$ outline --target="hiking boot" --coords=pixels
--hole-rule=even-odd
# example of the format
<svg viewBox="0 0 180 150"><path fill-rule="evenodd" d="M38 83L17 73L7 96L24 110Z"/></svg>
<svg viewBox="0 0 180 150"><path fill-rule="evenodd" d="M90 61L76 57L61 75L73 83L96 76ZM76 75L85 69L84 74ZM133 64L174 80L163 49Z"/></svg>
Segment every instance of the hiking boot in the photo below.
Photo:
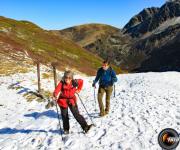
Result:
<svg viewBox="0 0 180 150"><path fill-rule="evenodd" d="M109 112L110 111L105 111L105 115L107 115Z"/></svg>
<svg viewBox="0 0 180 150"><path fill-rule="evenodd" d="M66 135L69 134L69 130L64 130L64 134Z"/></svg>
<svg viewBox="0 0 180 150"><path fill-rule="evenodd" d="M105 115L104 111L102 114L102 112L98 115L101 117L105 116Z"/></svg>
<svg viewBox="0 0 180 150"><path fill-rule="evenodd" d="M87 125L84 129L84 132L87 133L88 133L88 132L91 128L93 125L94 124L89 124L91 125Z"/></svg>
<svg viewBox="0 0 180 150"><path fill-rule="evenodd" d="M109 106L106 106L105 113L106 116L109 112Z"/></svg>

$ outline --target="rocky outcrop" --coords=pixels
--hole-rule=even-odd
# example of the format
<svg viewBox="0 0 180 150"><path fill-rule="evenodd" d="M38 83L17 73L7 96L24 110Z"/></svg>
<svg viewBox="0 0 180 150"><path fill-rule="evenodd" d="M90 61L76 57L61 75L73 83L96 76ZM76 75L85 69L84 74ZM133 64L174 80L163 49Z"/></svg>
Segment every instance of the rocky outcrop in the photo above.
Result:
<svg viewBox="0 0 180 150"><path fill-rule="evenodd" d="M128 33L129 34L133 37L140 37L149 32L151 32L157 28L163 23L166 21L171 19L175 17L179 17L180 15L180 1L178 0L176 1L171 2L167 2L160 8L151 8L145 9L137 15L130 20L129 23L126 24L123 30L124 30L124 33ZM136 20L138 21L135 21Z"/></svg>

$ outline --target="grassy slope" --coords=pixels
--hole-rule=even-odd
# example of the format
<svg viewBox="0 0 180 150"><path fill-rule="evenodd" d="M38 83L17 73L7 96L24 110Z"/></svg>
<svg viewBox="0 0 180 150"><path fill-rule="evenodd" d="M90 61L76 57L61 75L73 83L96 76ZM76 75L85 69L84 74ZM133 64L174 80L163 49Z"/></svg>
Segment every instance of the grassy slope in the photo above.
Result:
<svg viewBox="0 0 180 150"><path fill-rule="evenodd" d="M39 61L45 64L49 64L53 63L56 64L59 69L65 69L66 67L73 68L90 75L94 75L96 71L97 67L101 66L101 58L95 56L91 53L86 51L82 48L76 44L69 40L61 38L61 37L56 35L52 32L47 31L42 29L36 25L30 22L26 21L18 21L10 19L4 17L0 17L0 45L1 53L9 54L12 53L17 53L18 50L25 53L31 58L35 61ZM118 73L121 69L114 67Z"/></svg>
<svg viewBox="0 0 180 150"><path fill-rule="evenodd" d="M54 33L59 34L65 38L69 39L77 43L81 46L83 47L87 46L87 45L92 43L102 36L108 36L106 35L116 33L121 30L119 29L108 25L100 24L83 24L85 25L81 25L68 28L63 30L57 31L53 31Z"/></svg>

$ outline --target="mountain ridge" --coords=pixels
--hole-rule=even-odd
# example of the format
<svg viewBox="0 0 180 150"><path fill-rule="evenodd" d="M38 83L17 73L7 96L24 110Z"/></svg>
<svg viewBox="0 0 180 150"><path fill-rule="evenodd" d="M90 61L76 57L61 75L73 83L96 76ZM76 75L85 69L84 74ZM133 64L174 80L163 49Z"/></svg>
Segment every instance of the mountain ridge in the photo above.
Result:
<svg viewBox="0 0 180 150"><path fill-rule="evenodd" d="M1 53L5 54L8 56L14 55L18 52L22 52L26 57L30 57L35 62L40 62L47 65L56 65L58 69L64 70L66 68L73 68L91 75L96 73L96 69L101 66L102 60L101 58L91 53L86 51L77 44L71 41L58 36L53 33L49 31L44 30L36 25L32 23L32 24L28 21L16 21L16 20L3 17L0 17L0 43ZM114 66L115 70L119 71L120 69Z"/></svg>
<svg viewBox="0 0 180 150"><path fill-rule="evenodd" d="M145 8L139 13L132 17L128 23L123 27L125 28L120 29L116 32L111 33L101 36L93 42L83 47L84 48L103 58L110 57L113 63L117 65L121 68L130 72L134 72L135 71L139 72L146 71L175 71L180 68L179 57L179 52L178 48L179 46L178 37L180 20L180 0L176 0L174 1L168 1L160 7ZM162 64L162 68L158 65L158 60L164 60ZM165 56L168 54L172 57L169 62L167 60ZM158 57L154 57L156 53ZM153 62L154 58L156 63ZM67 30L63 30L64 33ZM173 47L173 49L167 49ZM75 31L73 34L76 35ZM174 46L172 45L174 41ZM172 63L172 65L168 63ZM146 68L145 70L142 68ZM158 51L158 53L155 52Z"/></svg>

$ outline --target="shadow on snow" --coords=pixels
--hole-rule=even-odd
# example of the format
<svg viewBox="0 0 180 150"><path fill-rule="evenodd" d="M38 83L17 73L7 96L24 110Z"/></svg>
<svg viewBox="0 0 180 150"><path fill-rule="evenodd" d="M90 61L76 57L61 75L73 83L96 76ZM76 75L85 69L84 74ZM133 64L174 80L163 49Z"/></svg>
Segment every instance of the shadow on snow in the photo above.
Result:
<svg viewBox="0 0 180 150"><path fill-rule="evenodd" d="M28 114L23 115L26 117L31 117L35 119L38 119L44 116L51 118L58 118L57 112L56 112L53 110L47 110L49 111L39 112L35 112ZM60 114L60 118L61 120L61 116Z"/></svg>
<svg viewBox="0 0 180 150"><path fill-rule="evenodd" d="M26 129L22 129L10 128L6 127L8 128L4 128L0 129L0 134L14 134L21 133L28 134L33 132L48 133L48 132L56 134L60 134L60 130L48 130L50 131L42 130L38 130ZM63 133L62 129L61 132L62 133Z"/></svg>

